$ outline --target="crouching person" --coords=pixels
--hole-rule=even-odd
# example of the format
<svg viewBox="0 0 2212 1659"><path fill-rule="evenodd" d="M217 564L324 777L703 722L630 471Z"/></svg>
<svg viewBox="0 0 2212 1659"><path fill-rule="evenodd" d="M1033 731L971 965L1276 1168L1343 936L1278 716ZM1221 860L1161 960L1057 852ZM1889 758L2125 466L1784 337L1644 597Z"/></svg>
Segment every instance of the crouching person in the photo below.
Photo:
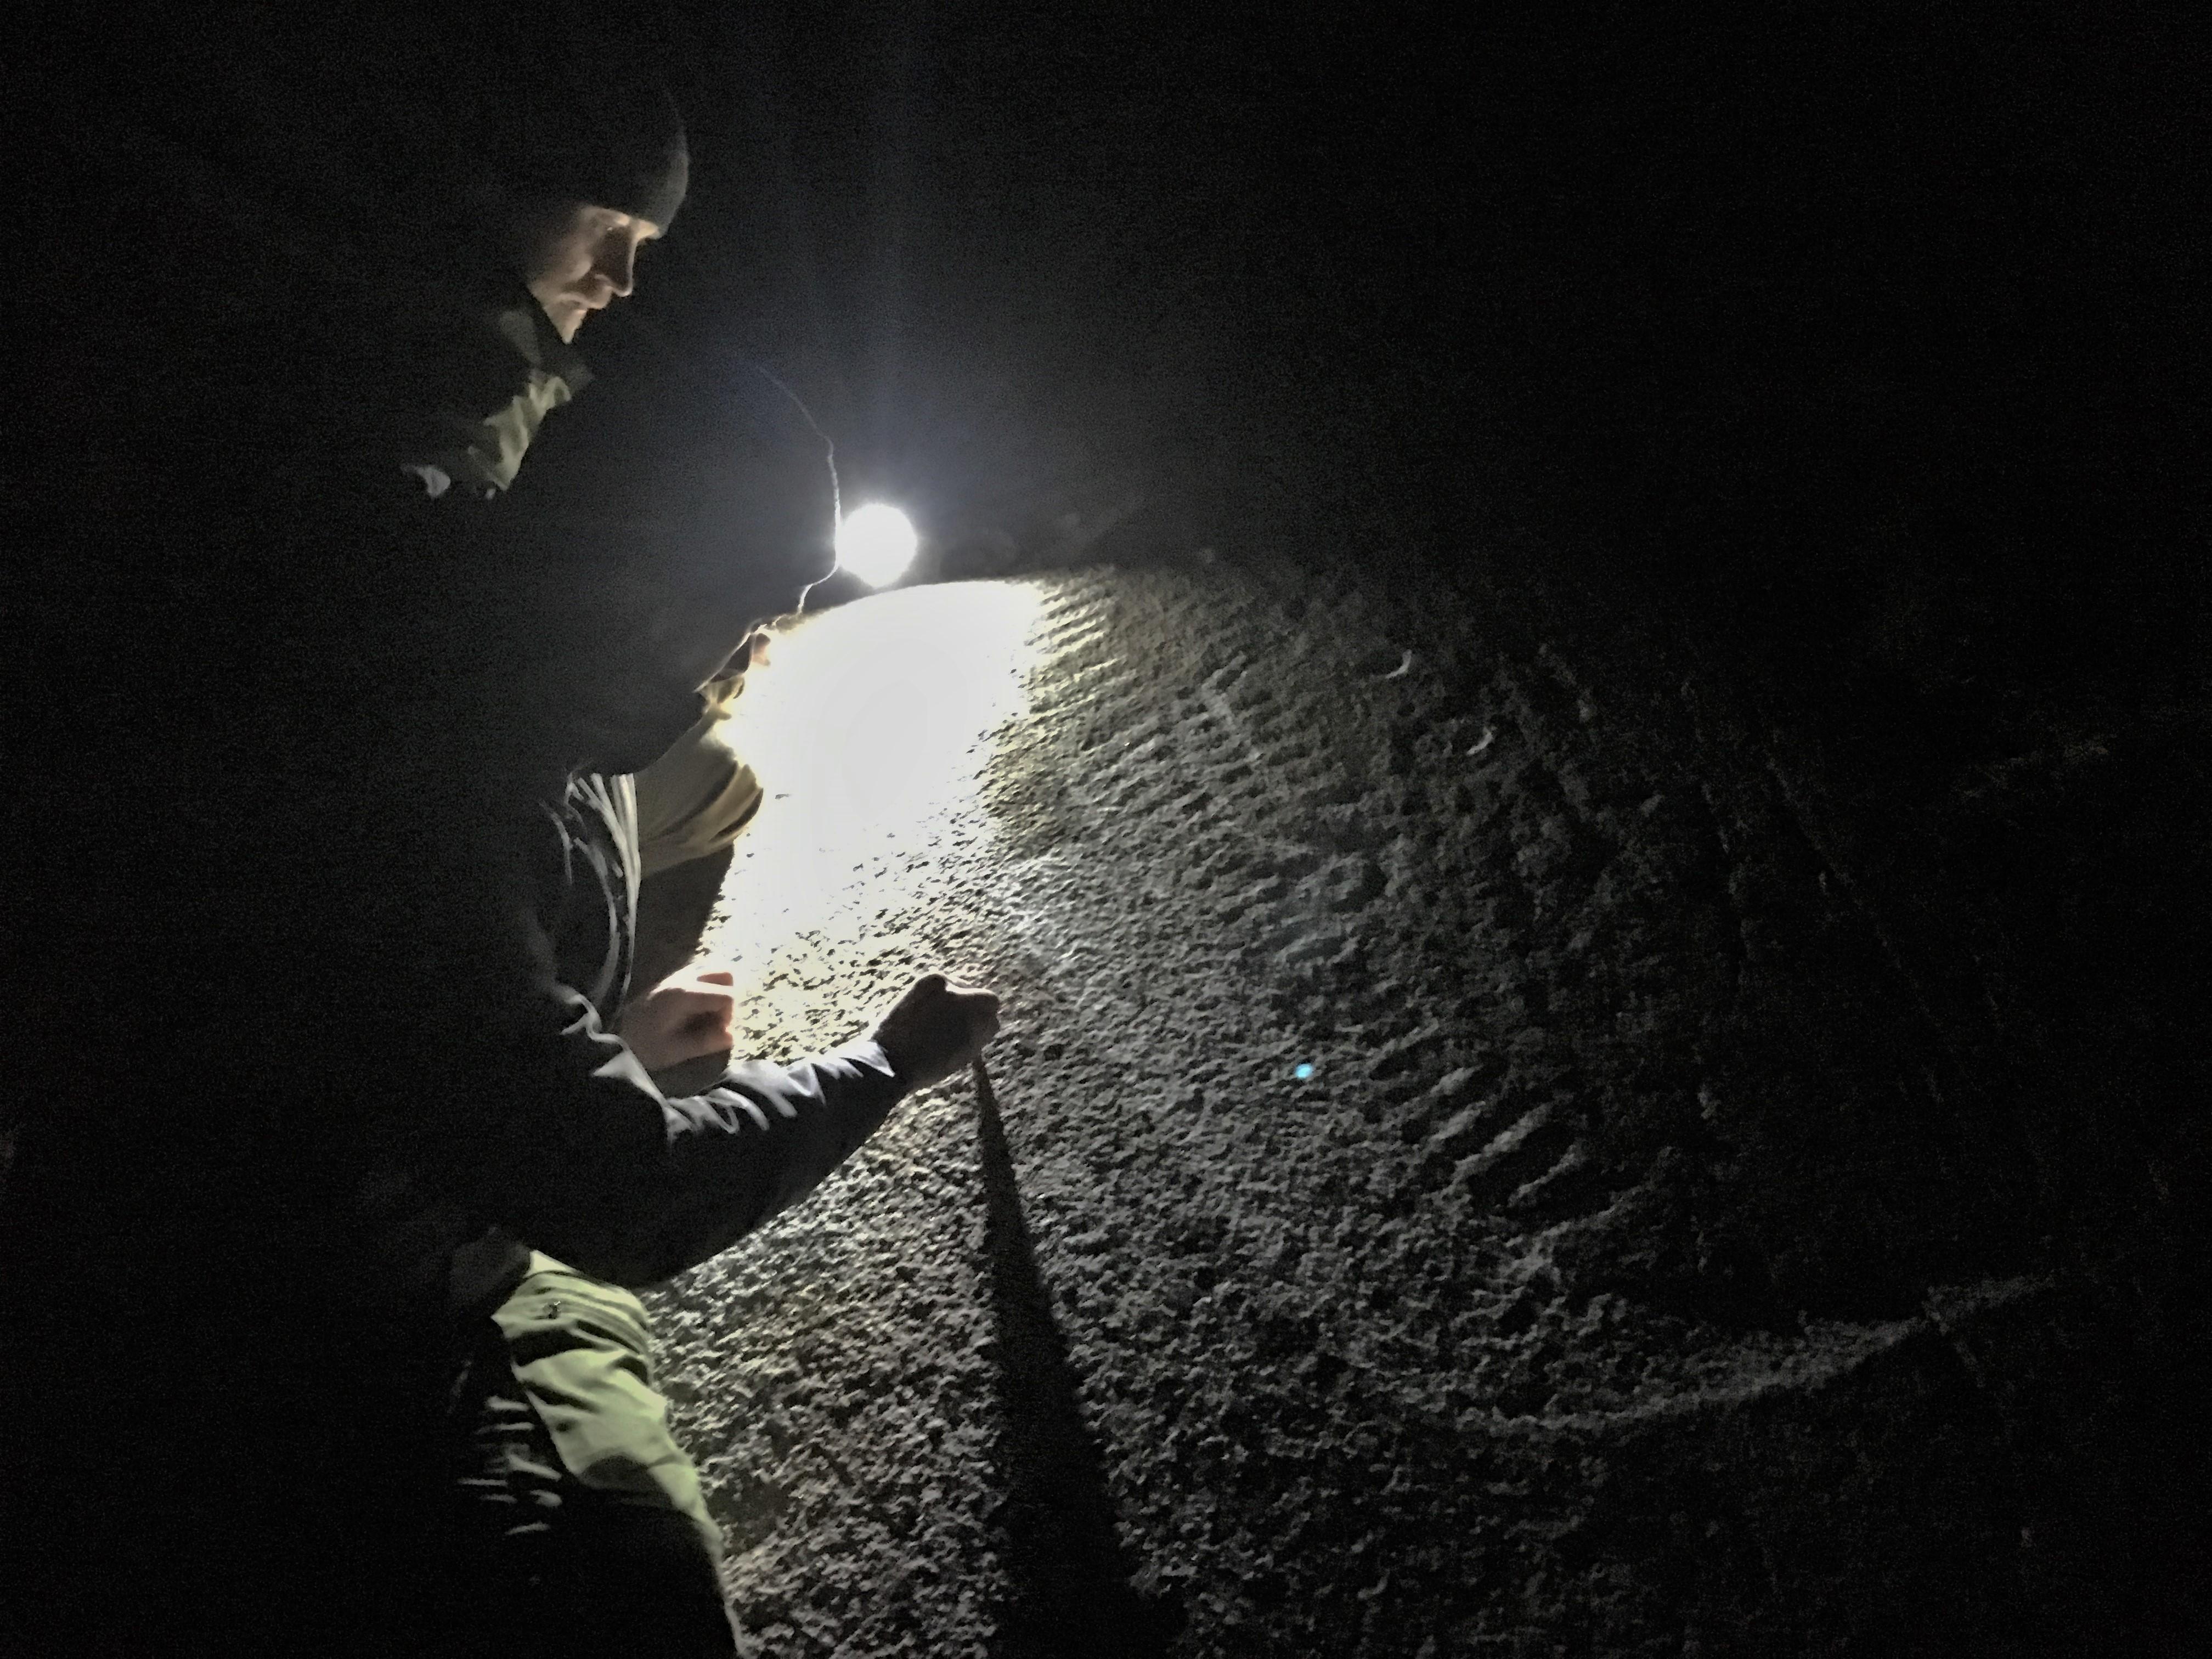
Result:
<svg viewBox="0 0 2212 1659"><path fill-rule="evenodd" d="M506 1228L491 1228L453 1252L450 1279L456 1350L449 1418L455 1650L532 1656L629 1649L673 1655L728 1655L737 1650L720 1583L720 1542L692 1462L673 1438L653 1365L651 1321L634 1290L697 1264L811 1191L881 1123L901 1097L967 1066L997 1029L997 999L932 974L915 982L868 1032L827 1054L787 1067L746 1060L727 1066L719 1085L690 1099L660 1095L654 1076L733 1048L736 1006L729 973L708 967L678 973L624 1006L637 860L634 804L628 779L586 775L573 781L558 815L552 878L539 895L548 994L567 1004L571 1065L629 1096L657 1095L673 1156L696 1159L693 1172L675 1171L623 1237L593 1251L588 1273Z"/></svg>
<svg viewBox="0 0 2212 1659"><path fill-rule="evenodd" d="M732 1654L738 1650L719 1581L723 1541L702 1498L696 1468L673 1437L653 1369L651 1320L635 1292L495 1233L459 1253L453 1267L459 1367L453 1396L458 1562L468 1589L475 1650L531 1656L629 1650L677 1656ZM842 1075L831 1058L791 1069L793 1083L813 1076L827 1109L842 1095L867 1102L878 1055L898 1085L923 1086L967 1065L996 1027L995 999L932 975L914 985L867 1038L839 1052L861 1061L858 1075ZM708 969L675 975L630 1007L620 1028L635 1059L657 1071L730 1048L734 1000L722 973ZM818 1152L800 1172L802 1180L822 1163Z"/></svg>
<svg viewBox="0 0 2212 1659"><path fill-rule="evenodd" d="M799 454L793 482L766 461L746 473L747 533L733 546L719 529L739 516L714 504L650 525L628 519L629 551L590 581L547 579L531 602L550 656L518 744L544 783L502 793L538 805L517 818L512 844L471 856L471 867L503 872L510 949L483 957L478 985L456 988L455 1007L489 1009L502 1035L478 1052L505 1065L479 1097L540 1099L528 1126L485 1121L484 1227L451 1250L448 1281L455 1340L447 1435L457 1650L544 1656L622 1648L678 1655L734 1653L718 1573L720 1545L691 1462L672 1438L653 1368L650 1322L635 1291L707 1260L812 1191L882 1123L901 1097L966 1067L997 1029L997 998L932 974L915 982L872 1029L830 1052L787 1066L739 1060L696 1095L664 1091L674 1068L732 1050L736 999L727 973L695 968L630 998L641 866L635 778L701 723L717 684L764 618L787 612L825 571L830 526L821 458Z"/></svg>

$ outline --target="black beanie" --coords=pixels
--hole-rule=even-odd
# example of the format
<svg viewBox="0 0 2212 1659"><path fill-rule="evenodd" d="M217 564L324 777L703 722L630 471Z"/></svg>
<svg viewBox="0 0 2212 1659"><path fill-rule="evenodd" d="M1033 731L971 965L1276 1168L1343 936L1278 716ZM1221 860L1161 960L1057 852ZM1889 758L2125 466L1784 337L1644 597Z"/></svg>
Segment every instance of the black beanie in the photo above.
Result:
<svg viewBox="0 0 2212 1659"><path fill-rule="evenodd" d="M501 58L503 88L487 113L493 129L494 163L509 198L526 202L578 199L635 216L667 229L687 191L689 160L684 125L673 100L636 39L583 20L575 6L555 5L532 10L533 31Z"/></svg>
<svg viewBox="0 0 2212 1659"><path fill-rule="evenodd" d="M684 199L688 184L688 150L681 120L667 92L653 85L634 82L590 87L572 104L548 112L534 111L512 125L501 159L507 187L518 198L580 200L635 216L666 230Z"/></svg>

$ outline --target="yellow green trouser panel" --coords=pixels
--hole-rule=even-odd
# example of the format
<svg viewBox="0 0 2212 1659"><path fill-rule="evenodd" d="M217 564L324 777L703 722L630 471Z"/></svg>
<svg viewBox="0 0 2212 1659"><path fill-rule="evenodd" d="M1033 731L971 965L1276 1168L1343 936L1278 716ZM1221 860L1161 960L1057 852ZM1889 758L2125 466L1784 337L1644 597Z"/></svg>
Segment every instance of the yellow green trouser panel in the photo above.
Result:
<svg viewBox="0 0 2212 1659"><path fill-rule="evenodd" d="M696 1468L668 1431L666 1403L654 1386L650 1361L650 1328L643 1306L631 1292L590 1279L541 1252L532 1252L527 1276L493 1315L508 1345L511 1363L568 1472L584 1485L619 1501L675 1510L692 1520L717 1561L723 1547L720 1531L706 1510Z"/></svg>

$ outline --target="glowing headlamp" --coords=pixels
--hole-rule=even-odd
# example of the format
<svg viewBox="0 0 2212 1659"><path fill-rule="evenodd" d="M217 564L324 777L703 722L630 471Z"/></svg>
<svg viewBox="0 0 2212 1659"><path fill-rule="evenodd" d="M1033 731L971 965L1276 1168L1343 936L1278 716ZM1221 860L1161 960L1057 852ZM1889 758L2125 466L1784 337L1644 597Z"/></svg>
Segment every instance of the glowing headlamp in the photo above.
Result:
<svg viewBox="0 0 2212 1659"><path fill-rule="evenodd" d="M847 514L836 530L835 549L839 566L872 587L882 587L896 580L908 569L918 549L918 537L909 520L896 508L879 503L863 506Z"/></svg>

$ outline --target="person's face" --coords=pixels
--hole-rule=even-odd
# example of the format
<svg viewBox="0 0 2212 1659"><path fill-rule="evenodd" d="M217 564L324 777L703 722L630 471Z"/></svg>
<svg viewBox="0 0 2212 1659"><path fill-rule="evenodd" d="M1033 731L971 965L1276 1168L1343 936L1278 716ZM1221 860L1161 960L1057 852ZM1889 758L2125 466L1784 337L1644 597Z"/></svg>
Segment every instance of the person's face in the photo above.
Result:
<svg viewBox="0 0 2212 1659"><path fill-rule="evenodd" d="M564 343L572 341L587 315L633 292L638 249L662 234L661 228L648 221L605 207L580 202L561 204L525 218L516 228L525 281Z"/></svg>

